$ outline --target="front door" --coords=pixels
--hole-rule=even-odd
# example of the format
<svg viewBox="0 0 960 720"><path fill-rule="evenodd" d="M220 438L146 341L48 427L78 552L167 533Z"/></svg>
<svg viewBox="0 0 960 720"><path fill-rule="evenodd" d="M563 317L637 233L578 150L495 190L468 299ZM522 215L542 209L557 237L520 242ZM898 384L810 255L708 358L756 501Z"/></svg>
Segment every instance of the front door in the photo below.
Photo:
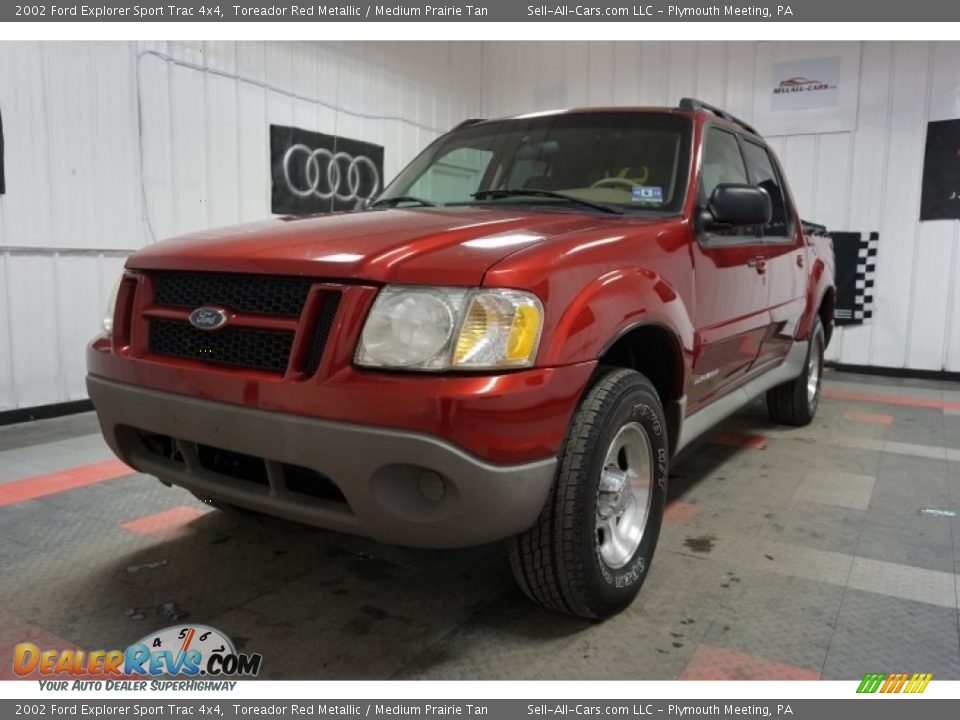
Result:
<svg viewBox="0 0 960 720"><path fill-rule="evenodd" d="M713 229L699 233L693 247L696 289L696 333L693 372L687 389L689 413L739 384L755 362L770 325L767 255L768 249L757 229L751 228ZM735 134L715 126L708 126L704 132L700 174L700 201L703 208L716 186L722 183L746 184L750 182L740 144Z"/></svg>

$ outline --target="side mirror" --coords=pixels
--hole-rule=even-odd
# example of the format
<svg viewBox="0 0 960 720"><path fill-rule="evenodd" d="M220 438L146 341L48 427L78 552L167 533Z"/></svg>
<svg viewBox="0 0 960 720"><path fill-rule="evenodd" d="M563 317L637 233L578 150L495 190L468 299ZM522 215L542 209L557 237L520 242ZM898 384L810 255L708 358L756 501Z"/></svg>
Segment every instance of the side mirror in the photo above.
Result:
<svg viewBox="0 0 960 720"><path fill-rule="evenodd" d="M734 184L718 184L710 198L707 210L712 224L719 224L737 227L768 224L772 216L772 205L770 197L766 191L756 185Z"/></svg>

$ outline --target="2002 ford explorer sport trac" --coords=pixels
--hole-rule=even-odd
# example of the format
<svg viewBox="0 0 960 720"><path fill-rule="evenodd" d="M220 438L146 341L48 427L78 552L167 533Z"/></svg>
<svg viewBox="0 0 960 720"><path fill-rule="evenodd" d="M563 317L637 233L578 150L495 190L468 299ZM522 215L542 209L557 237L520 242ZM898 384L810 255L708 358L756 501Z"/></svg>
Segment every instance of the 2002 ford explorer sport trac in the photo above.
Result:
<svg viewBox="0 0 960 720"><path fill-rule="evenodd" d="M777 160L754 129L719 109L687 98L676 108L576 110L466 123L431 143L366 209L207 231L149 246L129 258L114 304L111 329L88 346L88 388L108 444L128 465L211 501L398 544L436 548L469 546L508 538L513 571L525 594L550 608L589 618L609 617L633 601L650 567L663 517L670 459L694 438L763 392L774 420L799 426L810 422L817 408L824 349L831 335L834 295L830 239L806 235Z"/></svg>

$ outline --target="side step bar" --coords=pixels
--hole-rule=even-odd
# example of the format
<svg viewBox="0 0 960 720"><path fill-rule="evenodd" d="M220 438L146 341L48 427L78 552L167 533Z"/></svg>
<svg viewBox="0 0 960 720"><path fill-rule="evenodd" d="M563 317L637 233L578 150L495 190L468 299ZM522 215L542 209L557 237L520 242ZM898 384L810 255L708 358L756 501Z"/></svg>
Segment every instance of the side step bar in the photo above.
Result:
<svg viewBox="0 0 960 720"><path fill-rule="evenodd" d="M795 379L803 372L808 352L808 341L799 341L794 343L786 358L782 364L745 384L693 414L684 418L681 422L679 437L673 455L677 455L684 447L729 416L767 391L785 382ZM686 398L681 401L683 408L681 415L685 412Z"/></svg>

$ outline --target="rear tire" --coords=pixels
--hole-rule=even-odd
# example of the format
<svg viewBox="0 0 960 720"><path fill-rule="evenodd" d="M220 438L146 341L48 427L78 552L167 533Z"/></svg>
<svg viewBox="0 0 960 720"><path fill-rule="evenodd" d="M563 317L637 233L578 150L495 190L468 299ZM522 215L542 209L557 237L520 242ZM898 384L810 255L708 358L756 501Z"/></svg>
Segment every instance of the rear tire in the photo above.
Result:
<svg viewBox="0 0 960 720"><path fill-rule="evenodd" d="M603 619L618 613L633 601L646 578L658 540L665 502L668 472L668 449L665 418L657 392L646 377L630 369L611 369L589 390L571 421L561 454L557 477L535 526L511 540L510 556L513 573L524 593L546 608L590 619Z"/></svg>
<svg viewBox="0 0 960 720"><path fill-rule="evenodd" d="M795 379L767 391L767 406L770 417L776 422L789 425L802 426L809 424L813 420L818 406L821 388L825 340L824 329L818 315L810 334L809 346L803 372Z"/></svg>

